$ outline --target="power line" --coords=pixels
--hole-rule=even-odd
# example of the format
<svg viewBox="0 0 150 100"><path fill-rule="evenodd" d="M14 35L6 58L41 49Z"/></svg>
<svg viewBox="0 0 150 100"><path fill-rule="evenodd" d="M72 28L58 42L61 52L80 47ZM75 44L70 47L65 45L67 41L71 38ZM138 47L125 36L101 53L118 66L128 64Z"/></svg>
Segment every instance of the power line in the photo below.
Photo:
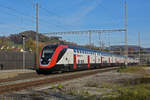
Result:
<svg viewBox="0 0 150 100"><path fill-rule="evenodd" d="M42 34L48 35L52 35L53 34L58 35L56 34L64 35L62 34L66 35L64 34L70 34L68 35L73 34L89 34L89 45L91 45L91 37L93 36L90 36L94 33L102 33L115 32L123 32L126 30L124 29L113 29L109 30L91 30L79 31L75 31L61 32L56 32L44 33Z"/></svg>
<svg viewBox="0 0 150 100"><path fill-rule="evenodd" d="M48 14L49 14L49 16L47 15L44 16L51 17L51 15L55 15L56 16L60 19L64 21L65 17L61 15L56 14L56 13L49 10L48 9L41 6L38 7L43 10ZM55 20L56 23L57 21L57 25L63 27L59 24L63 24L63 26L72 27L81 27L76 25L71 25L64 23L59 22L61 21Z"/></svg>
<svg viewBox="0 0 150 100"><path fill-rule="evenodd" d="M124 32L126 30L124 29L108 29L110 30L105 29L107 30L103 29L101 30L91 30L79 31L75 31L61 32L55 32L43 33L44 34L48 34L46 35L53 34L87 34L89 31L93 33L101 33L114 32Z"/></svg>
<svg viewBox="0 0 150 100"><path fill-rule="evenodd" d="M40 6L38 7L40 8L49 14L52 14L58 17L62 18L63 16L57 14L51 11L44 7Z"/></svg>
<svg viewBox="0 0 150 100"><path fill-rule="evenodd" d="M24 16L26 18L32 19L32 21L34 21L34 23L36 18L35 16L30 16L24 13L19 11L16 9L11 7L8 7L8 6L4 6L0 4L0 6L1 8L5 8L11 10L11 11L15 11L16 13L21 14L21 16ZM52 24L47 23L48 21L44 19L39 18L40 24L42 22L43 23L51 26ZM18 17L18 15L14 14L7 13L8 14L13 16L17 16ZM55 25L56 27L63 28L64 29L65 28L59 25ZM47 26L47 27L50 28ZM5 12L6 13L6 12Z"/></svg>

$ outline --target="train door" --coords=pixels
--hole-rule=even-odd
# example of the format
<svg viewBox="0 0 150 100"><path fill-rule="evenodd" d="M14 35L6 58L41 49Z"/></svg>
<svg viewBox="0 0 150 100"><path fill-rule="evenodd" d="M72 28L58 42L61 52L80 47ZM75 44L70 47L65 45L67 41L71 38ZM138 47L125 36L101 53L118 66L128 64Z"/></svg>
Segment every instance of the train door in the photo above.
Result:
<svg viewBox="0 0 150 100"><path fill-rule="evenodd" d="M108 56L108 66L110 66L111 65L110 56Z"/></svg>
<svg viewBox="0 0 150 100"><path fill-rule="evenodd" d="M73 69L76 69L77 67L77 61L76 54L74 54L73 59Z"/></svg>
<svg viewBox="0 0 150 100"><path fill-rule="evenodd" d="M88 68L90 68L90 56L88 54Z"/></svg>
<svg viewBox="0 0 150 100"><path fill-rule="evenodd" d="M103 58L104 58L101 54L101 66L103 66Z"/></svg>

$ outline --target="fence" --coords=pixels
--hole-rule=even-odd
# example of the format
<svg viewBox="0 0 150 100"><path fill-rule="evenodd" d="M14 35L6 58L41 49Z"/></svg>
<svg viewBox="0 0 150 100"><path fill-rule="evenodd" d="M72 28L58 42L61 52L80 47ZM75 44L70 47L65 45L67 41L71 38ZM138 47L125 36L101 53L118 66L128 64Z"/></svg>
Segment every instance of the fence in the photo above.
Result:
<svg viewBox="0 0 150 100"><path fill-rule="evenodd" d="M7 51L1 51L0 54L0 65L1 69L22 69L23 67L23 53L21 52L15 52L9 51L11 52ZM35 54L30 52L25 52L25 67L28 68L33 68L34 67L36 63L35 64L36 59L35 61L36 57L35 59Z"/></svg>

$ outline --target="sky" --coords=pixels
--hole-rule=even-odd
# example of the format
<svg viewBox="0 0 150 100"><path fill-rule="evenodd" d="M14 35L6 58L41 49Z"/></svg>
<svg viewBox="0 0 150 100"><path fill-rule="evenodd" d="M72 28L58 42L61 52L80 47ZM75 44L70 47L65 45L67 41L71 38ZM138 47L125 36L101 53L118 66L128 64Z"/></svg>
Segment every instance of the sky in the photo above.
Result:
<svg viewBox="0 0 150 100"><path fill-rule="evenodd" d="M39 4L39 32L41 33L71 31L85 30L104 29L123 29L124 27L124 0L0 0L0 36L7 36L11 34L18 33L27 30L35 30L35 3L38 2ZM127 13L128 35L128 44L133 45L138 45L138 32L140 32L141 36L141 45L144 47L150 47L150 12L149 14L150 6L150 0L127 0ZM122 32L117 32L113 33L104 33L101 35L101 39L105 44L106 45L122 45L124 41L124 33ZM70 35L68 36L63 36L63 39L70 41L76 42L80 44L88 44L88 35L80 35L72 36L74 35ZM93 34L92 37L92 43L96 44L97 46L99 43L99 38L98 34Z"/></svg>

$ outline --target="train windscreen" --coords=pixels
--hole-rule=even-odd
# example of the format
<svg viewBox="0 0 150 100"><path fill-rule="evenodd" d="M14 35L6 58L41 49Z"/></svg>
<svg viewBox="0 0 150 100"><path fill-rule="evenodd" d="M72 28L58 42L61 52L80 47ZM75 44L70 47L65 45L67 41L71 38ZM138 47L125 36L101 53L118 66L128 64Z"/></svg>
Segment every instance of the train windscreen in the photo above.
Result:
<svg viewBox="0 0 150 100"><path fill-rule="evenodd" d="M50 62L53 55L57 47L58 46L47 46L43 48L41 58L41 63L42 65L46 65L50 63L48 62Z"/></svg>

